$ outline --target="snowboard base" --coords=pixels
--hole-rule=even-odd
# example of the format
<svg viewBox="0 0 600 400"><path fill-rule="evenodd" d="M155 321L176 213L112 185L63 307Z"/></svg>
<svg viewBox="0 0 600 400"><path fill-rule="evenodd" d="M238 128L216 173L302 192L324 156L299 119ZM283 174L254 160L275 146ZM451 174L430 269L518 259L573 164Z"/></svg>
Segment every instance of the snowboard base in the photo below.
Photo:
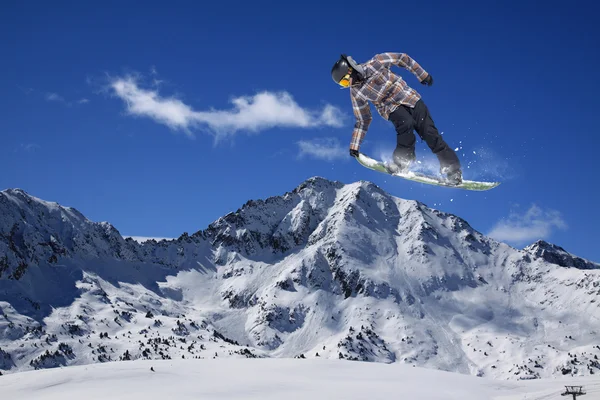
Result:
<svg viewBox="0 0 600 400"><path fill-rule="evenodd" d="M500 182L489 182L465 180L459 185L453 185L449 183L441 177L423 174L415 171L408 171L405 173L398 173L394 174L389 172L382 161L376 160L367 156L360 152L359 155L356 159L360 164L367 168L390 175L416 182L438 186L462 189L476 191L482 191L489 190L500 185Z"/></svg>

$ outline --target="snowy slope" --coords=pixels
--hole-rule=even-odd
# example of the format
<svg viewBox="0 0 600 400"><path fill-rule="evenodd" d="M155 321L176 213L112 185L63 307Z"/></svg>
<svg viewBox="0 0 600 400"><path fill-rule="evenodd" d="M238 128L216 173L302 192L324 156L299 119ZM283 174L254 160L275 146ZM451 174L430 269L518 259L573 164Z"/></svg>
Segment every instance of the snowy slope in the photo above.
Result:
<svg viewBox="0 0 600 400"><path fill-rule="evenodd" d="M273 399L340 399L353 400L376 399L471 400L491 399L513 400L522 399L535 400L560 399L566 385L581 385L587 394L585 398L591 400L600 398L600 381L596 378L562 378L553 380L504 382L394 364L344 362L337 360L296 360L290 359L177 361L136 361L27 372L0 378L0 397L11 399L52 400L75 399L96 399L161 400L166 398L189 399L256 399L260 400Z"/></svg>
<svg viewBox="0 0 600 400"><path fill-rule="evenodd" d="M559 250L535 244L521 251L495 241L472 229L466 221L416 202L395 198L367 181L347 185L313 177L290 192L263 200L250 201L198 232L171 241L126 241L111 224L90 222L76 210L37 199L18 189L0 192L0 310L0 371L11 372L37 368L145 358L151 359L277 357L325 358L397 363L502 379L524 379L568 375L587 375L600 372L599 270L596 265ZM560 262L547 256L551 253L560 255Z"/></svg>

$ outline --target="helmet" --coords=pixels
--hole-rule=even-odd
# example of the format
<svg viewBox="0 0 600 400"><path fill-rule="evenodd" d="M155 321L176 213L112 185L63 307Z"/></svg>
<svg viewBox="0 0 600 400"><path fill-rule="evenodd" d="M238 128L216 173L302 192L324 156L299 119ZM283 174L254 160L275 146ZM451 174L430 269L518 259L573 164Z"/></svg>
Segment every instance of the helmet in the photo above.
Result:
<svg viewBox="0 0 600 400"><path fill-rule="evenodd" d="M358 81L363 79L364 73L363 68L359 65L349 56L342 54L339 59L334 65L331 72L332 78L336 83L344 87L348 87L348 78L352 77L353 81Z"/></svg>
<svg viewBox="0 0 600 400"><path fill-rule="evenodd" d="M334 65L331 71L332 78L336 84L340 84L340 82L344 76L351 72L350 69L351 68L349 63L347 60L346 56L342 54L340 58Z"/></svg>

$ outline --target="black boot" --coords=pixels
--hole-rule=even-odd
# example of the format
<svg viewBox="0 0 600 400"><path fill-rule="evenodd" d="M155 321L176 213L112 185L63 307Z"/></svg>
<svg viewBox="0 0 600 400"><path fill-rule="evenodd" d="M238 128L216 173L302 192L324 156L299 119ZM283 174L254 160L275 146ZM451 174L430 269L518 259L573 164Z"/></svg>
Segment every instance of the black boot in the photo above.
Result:
<svg viewBox="0 0 600 400"><path fill-rule="evenodd" d="M388 171L393 174L397 174L398 173L402 174L408 172L409 168L412 163L416 158L414 154L410 154L406 157L400 157L396 151L395 151L392 158L392 162L386 163L385 166Z"/></svg>
<svg viewBox="0 0 600 400"><path fill-rule="evenodd" d="M445 168L441 168L441 175L445 175L445 179L448 184L455 186L462 184L462 172L460 168L443 167Z"/></svg>

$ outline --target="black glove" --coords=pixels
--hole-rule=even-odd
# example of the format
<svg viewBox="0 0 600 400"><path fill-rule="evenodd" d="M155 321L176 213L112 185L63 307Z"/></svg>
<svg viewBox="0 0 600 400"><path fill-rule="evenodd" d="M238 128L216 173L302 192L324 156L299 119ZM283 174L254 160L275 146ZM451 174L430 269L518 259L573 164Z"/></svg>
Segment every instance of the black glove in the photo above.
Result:
<svg viewBox="0 0 600 400"><path fill-rule="evenodd" d="M350 149L349 152L352 157L357 157L359 156L359 152L358 150Z"/></svg>
<svg viewBox="0 0 600 400"><path fill-rule="evenodd" d="M431 75L429 74L421 83L424 85L431 86L433 83L433 79Z"/></svg>

